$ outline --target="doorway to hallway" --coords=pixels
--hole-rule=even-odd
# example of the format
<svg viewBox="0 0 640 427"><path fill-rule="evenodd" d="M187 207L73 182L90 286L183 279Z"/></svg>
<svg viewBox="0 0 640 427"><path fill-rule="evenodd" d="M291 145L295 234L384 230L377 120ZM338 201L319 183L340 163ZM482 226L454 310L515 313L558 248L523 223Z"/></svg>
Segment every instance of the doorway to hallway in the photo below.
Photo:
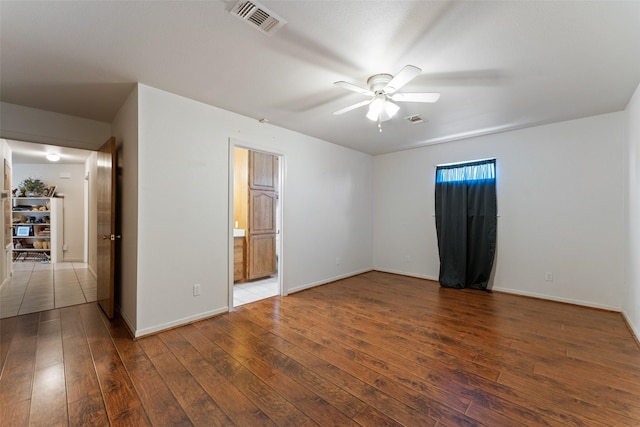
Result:
<svg viewBox="0 0 640 427"><path fill-rule="evenodd" d="M56 189L54 200L61 209L55 214L61 228L56 229L56 237L60 242L55 258L49 259L24 255L40 254L36 251L30 252L9 227L7 237L20 244L22 256L14 258L13 245L8 245L0 282L0 318L12 317L18 315L49 310L60 307L89 302L96 300L96 290L95 263L92 264L95 238L91 238L96 212L92 204L93 195L89 176L94 177L95 151L14 140L5 140L7 147L5 162L11 165L11 189L17 189L16 194L20 195L19 186L27 179L33 177ZM6 199L10 209L5 219L13 225L14 213L12 207L14 202L23 210L30 200ZM55 152L60 156L57 161L48 160L44 154ZM45 211L39 215L51 216ZM21 217L22 211L15 214Z"/></svg>

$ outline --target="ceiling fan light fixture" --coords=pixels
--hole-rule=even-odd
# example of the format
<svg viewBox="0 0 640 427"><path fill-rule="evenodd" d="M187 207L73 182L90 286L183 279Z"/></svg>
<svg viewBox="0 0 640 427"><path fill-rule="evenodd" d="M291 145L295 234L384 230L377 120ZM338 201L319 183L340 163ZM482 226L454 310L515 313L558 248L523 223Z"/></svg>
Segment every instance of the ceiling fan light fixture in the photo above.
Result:
<svg viewBox="0 0 640 427"><path fill-rule="evenodd" d="M370 104L368 112L366 116L369 120L374 121L386 121L390 119L399 111L399 107L395 104L387 100L385 95L379 93Z"/></svg>
<svg viewBox="0 0 640 427"><path fill-rule="evenodd" d="M390 119L398 112L400 108L395 104L387 100L384 104L384 108L382 113L381 114L381 121L389 120Z"/></svg>
<svg viewBox="0 0 640 427"><path fill-rule="evenodd" d="M385 101L384 96L377 95L371 103L370 103L368 112L366 116L369 120L373 121L377 121L381 114L384 108Z"/></svg>
<svg viewBox="0 0 640 427"><path fill-rule="evenodd" d="M419 92L409 93L403 92L398 94L397 91L418 75L422 71L417 66L407 65L395 76L388 74L377 74L370 77L367 81L368 88L361 87L344 81L340 81L334 82L335 85L357 93L372 97L371 100L366 100L349 106L333 112L334 115L339 115L363 106L369 105L368 111L366 116L369 120L378 122L378 126L381 132L381 122L389 120L399 112L399 106L390 101L403 102L432 103L437 101L440 97L440 93Z"/></svg>
<svg viewBox="0 0 640 427"><path fill-rule="evenodd" d="M378 117L378 113L370 109L366 115L367 119L371 120L372 121L377 121Z"/></svg>

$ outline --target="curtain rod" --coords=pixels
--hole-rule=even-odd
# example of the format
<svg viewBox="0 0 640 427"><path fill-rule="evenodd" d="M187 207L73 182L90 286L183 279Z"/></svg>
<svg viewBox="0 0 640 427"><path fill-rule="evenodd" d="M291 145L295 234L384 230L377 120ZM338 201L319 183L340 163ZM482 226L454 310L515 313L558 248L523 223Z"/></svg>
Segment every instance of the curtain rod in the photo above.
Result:
<svg viewBox="0 0 640 427"><path fill-rule="evenodd" d="M490 157L492 158L488 158L472 160L457 162L441 164L434 165L434 168L445 166L449 166L462 164L478 162L482 161L493 160L497 160L497 157Z"/></svg>
<svg viewBox="0 0 640 427"><path fill-rule="evenodd" d="M496 214L496 218L497 216L499 219L500 215L501 214ZM435 217L435 213L434 213L430 215L433 217Z"/></svg>

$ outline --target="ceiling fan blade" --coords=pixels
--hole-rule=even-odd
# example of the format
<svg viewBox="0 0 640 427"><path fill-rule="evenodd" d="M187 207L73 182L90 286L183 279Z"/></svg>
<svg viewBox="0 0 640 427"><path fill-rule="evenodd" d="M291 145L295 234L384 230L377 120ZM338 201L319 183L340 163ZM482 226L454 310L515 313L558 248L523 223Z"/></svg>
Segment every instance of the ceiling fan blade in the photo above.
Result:
<svg viewBox="0 0 640 427"><path fill-rule="evenodd" d="M338 82L334 82L334 85L353 91L361 94L369 96L373 96L374 94L371 90L364 88L358 86L347 82L345 81L336 81Z"/></svg>
<svg viewBox="0 0 640 427"><path fill-rule="evenodd" d="M393 101L402 102L412 102L433 103L437 101L440 97L440 93L396 93L390 96Z"/></svg>
<svg viewBox="0 0 640 427"><path fill-rule="evenodd" d="M384 89L386 93L390 94L395 92L410 81L420 74L422 70L415 66L410 65L406 65L387 85Z"/></svg>
<svg viewBox="0 0 640 427"><path fill-rule="evenodd" d="M355 109L369 104L371 103L371 100L366 100L349 106L339 110L338 110L332 113L335 115L339 115Z"/></svg>

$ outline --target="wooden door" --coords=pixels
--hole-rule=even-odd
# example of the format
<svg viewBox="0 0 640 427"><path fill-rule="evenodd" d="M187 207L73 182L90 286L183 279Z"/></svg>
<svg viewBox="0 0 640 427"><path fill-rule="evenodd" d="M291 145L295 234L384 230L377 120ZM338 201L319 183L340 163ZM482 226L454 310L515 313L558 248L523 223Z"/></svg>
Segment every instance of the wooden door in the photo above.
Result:
<svg viewBox="0 0 640 427"><path fill-rule="evenodd" d="M115 226L116 222L116 147L115 138L111 137L97 152L97 225L97 302L109 319L114 317L115 264L116 258L116 238L121 237L116 234Z"/></svg>
<svg viewBox="0 0 640 427"><path fill-rule="evenodd" d="M252 280L267 277L276 273L276 213L277 193L276 189L277 177L277 159L274 155L253 151L249 151L249 196L248 207L249 213L247 263L247 279Z"/></svg>
<svg viewBox="0 0 640 427"><path fill-rule="evenodd" d="M273 155L254 151L249 151L249 188L257 190L276 191L277 173L277 157Z"/></svg>

